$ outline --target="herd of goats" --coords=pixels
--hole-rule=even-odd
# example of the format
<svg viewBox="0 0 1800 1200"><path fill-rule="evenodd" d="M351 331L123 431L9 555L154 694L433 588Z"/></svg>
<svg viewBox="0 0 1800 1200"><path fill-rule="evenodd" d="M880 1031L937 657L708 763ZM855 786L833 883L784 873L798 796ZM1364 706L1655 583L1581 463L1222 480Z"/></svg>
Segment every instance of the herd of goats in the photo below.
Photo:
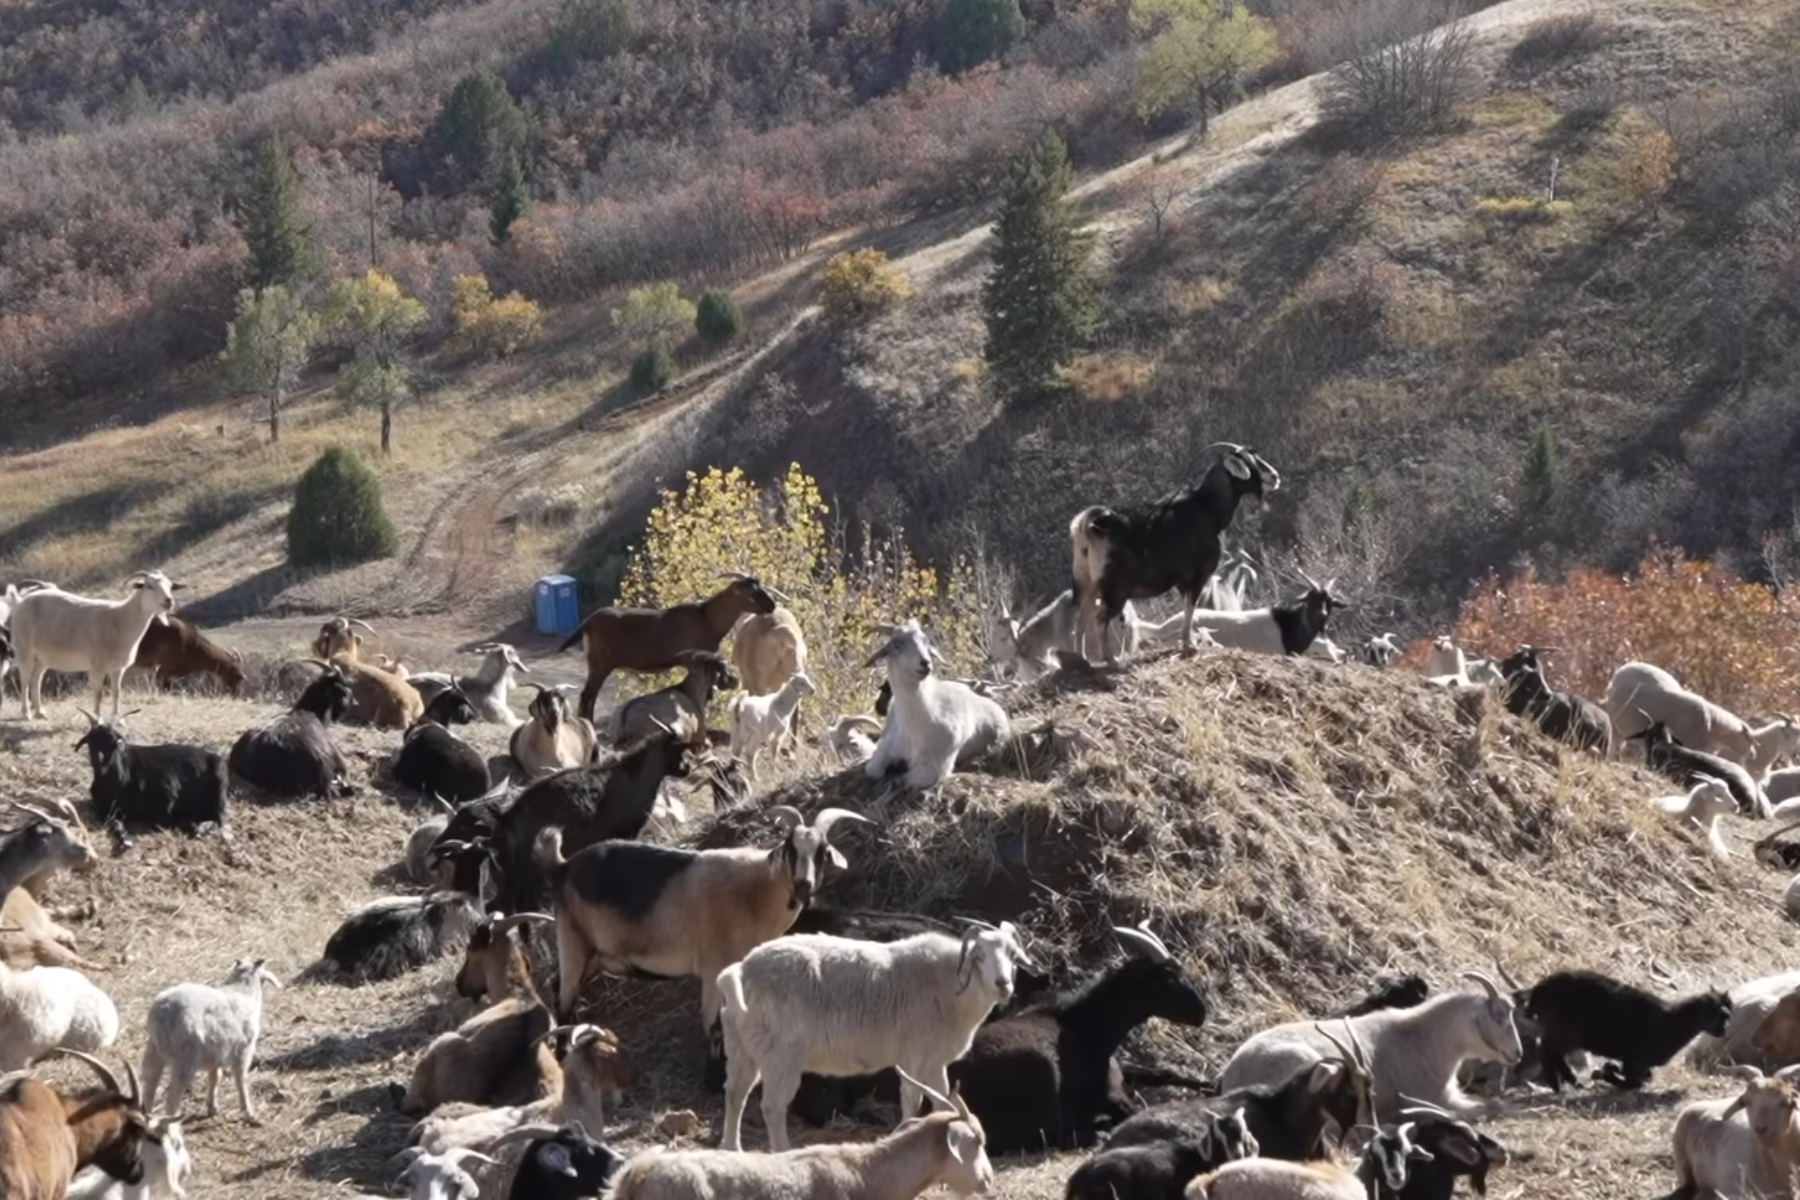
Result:
<svg viewBox="0 0 1800 1200"><path fill-rule="evenodd" d="M739 806L761 754L792 751L809 682L803 634L776 591L740 573L709 598L660 610L598 609L577 630L588 673L578 700L540 686L521 720L507 694L525 665L510 645L489 644L475 674L421 673L362 651L364 622L329 619L311 648L316 669L290 710L241 734L225 756L204 746L131 744L117 725L120 684L131 667L240 685L243 663L174 613L176 584L156 570L134 576L124 599L92 598L34 581L0 597L0 683L16 672L25 718L42 719L44 672L87 672L97 699L80 742L93 771L89 820L110 830L223 828L232 785L273 797L342 796L354 788L331 726L347 719L404 732L391 766L394 783L445 803L395 851L423 893L381 899L349 915L308 974L346 981L384 980L461 952L455 987L478 1011L425 1046L395 1104L416 1119L399 1184L414 1199L909 1200L940 1184L959 1196L993 1191L991 1155L1091 1149L1066 1182L1069 1200L1446 1200L1466 1177L1477 1194L1508 1154L1477 1122L1504 1109L1506 1091L1600 1084L1634 1090L1691 1042L1694 1063L1732 1067L1744 1080L1738 1094L1688 1104L1672 1128L1677 1197L1793 1198L1800 1161L1800 971L1674 1000L1588 970L1557 971L1529 987L1473 969L1435 995L1419 975L1391 978L1340 1011L1264 1029L1238 1047L1212 1082L1119 1062L1120 1045L1150 1018L1196 1027L1209 1016L1203 989L1146 923L1115 929L1121 960L1057 990L1013 923L840 909L814 902L831 869L849 865L833 836L869 819L849 809L766 808L770 845L694 851L641 841L672 779L711 784L721 806ZM281 986L260 959L237 961L220 983L173 986L149 1004L142 1067L120 1079L97 1056L118 1038L120 1016L39 894L46 879L96 858L80 813L64 800L10 805L24 820L0 841L0 1132L0 1200L185 1196L192 1169L179 1119L202 1072L214 1116L220 1072L231 1074L245 1120L257 1121L250 1085L265 988ZM1088 508L1071 523L1072 589L1024 622L1001 612L993 635L995 663L1022 679L1167 639L1190 651L1316 654L1341 598L1312 579L1297 601L1244 608L1245 561L1227 562L1222 541L1242 498L1276 491L1280 475L1251 448L1226 443L1200 483L1142 508ZM1620 666L1603 705L1552 689L1531 646L1494 661L1438 641L1424 673L1449 689L1491 688L1544 735L1605 756L1641 740L1649 766L1689 790L1651 802L1723 855L1722 817L1784 817L1800 808L1800 731L1792 717L1754 726L1643 662ZM910 621L888 628L868 667L886 669L876 712L835 719L822 735L830 752L892 786L928 790L1012 736L992 688L943 675L926 632ZM625 1157L606 1146L606 1112L638 1076L618 1035L577 1015L593 974L699 980L707 1089L725 1093L718 1149L682 1148L701 1127L691 1110L664 1114L656 1129L670 1144ZM824 1125L873 1097L897 1102L900 1124L878 1140L789 1147L789 1117ZM612 672L675 669L684 680L616 707L602 733L595 703ZM52 1087L29 1068L56 1055L86 1063L98 1086ZM476 720L511 726L508 754L486 758L454 731ZM1176 590L1185 604L1169 622L1140 622L1130 603ZM554 939L555 985L541 991L533 976L534 928ZM758 1085L766 1154L744 1151L743 1110ZM735 686L728 742L705 727L715 694ZM1391 667L1398 647L1383 635L1354 655L1378 670ZM1186 1097L1143 1107L1126 1082L1187 1091ZM1757 845L1774 862L1790 852L1771 838Z"/></svg>

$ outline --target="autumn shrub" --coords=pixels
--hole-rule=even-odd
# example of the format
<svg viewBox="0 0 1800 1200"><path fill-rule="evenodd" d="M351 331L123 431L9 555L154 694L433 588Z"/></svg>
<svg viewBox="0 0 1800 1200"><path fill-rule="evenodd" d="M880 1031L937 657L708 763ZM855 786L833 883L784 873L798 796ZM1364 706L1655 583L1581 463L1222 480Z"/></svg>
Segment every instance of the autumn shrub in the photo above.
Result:
<svg viewBox="0 0 1800 1200"><path fill-rule="evenodd" d="M949 661L949 673L971 675L980 662L980 618L970 563L959 560L942 573L916 562L898 533L884 540L863 527L852 536L830 523L831 513L812 477L794 463L780 479L763 488L738 469L689 472L683 489L663 491L639 545L634 547L619 603L658 607L698 599L718 591L722 571L743 570L784 592L808 642L808 671L820 694L806 706L815 715L869 710L877 685L863 663L879 642L876 623L918 618Z"/></svg>
<svg viewBox="0 0 1800 1200"><path fill-rule="evenodd" d="M1627 156L1623 169L1623 181L1628 194L1641 205L1654 207L1660 200L1674 179L1676 160L1675 143L1667 132L1658 129L1649 131L1642 135Z"/></svg>
<svg viewBox="0 0 1800 1200"><path fill-rule="evenodd" d="M383 506L379 481L373 471L353 453L341 447L331 447L300 477L287 523L288 561L295 567L347 566L393 555L398 547L398 535Z"/></svg>
<svg viewBox="0 0 1800 1200"><path fill-rule="evenodd" d="M862 323L910 298L912 286L879 249L865 248L836 254L826 263L819 276L819 297L826 319L837 326L852 326Z"/></svg>
<svg viewBox="0 0 1800 1200"><path fill-rule="evenodd" d="M1530 573L1505 581L1491 576L1464 602L1454 636L1466 651L1502 656L1524 643L1553 648L1549 669L1554 685L1596 699L1604 697L1612 671L1629 660L1647 661L1672 672L1684 685L1746 716L1793 710L1800 699L1793 667L1800 654L1800 590L1777 591L1741 579L1717 565L1685 558L1678 550L1655 548L1632 575L1623 576L1585 567L1571 571L1562 583L1547 583Z"/></svg>
<svg viewBox="0 0 1800 1200"><path fill-rule="evenodd" d="M492 296L486 279L482 274L458 275L454 281L453 315L458 342L469 352L492 358L506 358L535 338L540 328L542 315L538 305L515 291L499 298Z"/></svg>

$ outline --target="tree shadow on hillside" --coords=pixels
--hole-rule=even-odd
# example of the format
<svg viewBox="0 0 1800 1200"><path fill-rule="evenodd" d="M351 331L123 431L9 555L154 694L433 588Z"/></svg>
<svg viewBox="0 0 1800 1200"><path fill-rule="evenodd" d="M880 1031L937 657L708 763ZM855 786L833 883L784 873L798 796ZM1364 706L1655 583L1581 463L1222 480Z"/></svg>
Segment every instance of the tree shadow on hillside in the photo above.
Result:
<svg viewBox="0 0 1800 1200"><path fill-rule="evenodd" d="M0 558L19 558L35 544L61 536L106 525L168 494L179 485L175 477L126 481L107 485L57 502L0 531ZM67 584L74 581L62 580L57 582Z"/></svg>
<svg viewBox="0 0 1800 1200"><path fill-rule="evenodd" d="M414 1013L402 1024L351 1034L327 1033L306 1044L258 1058L259 1068L276 1071L327 1071L387 1061L397 1054L420 1047L467 1015L469 1003L459 998L441 998ZM323 983L311 986L340 989L347 985Z"/></svg>
<svg viewBox="0 0 1800 1200"><path fill-rule="evenodd" d="M285 564L263 569L203 599L182 603L181 614L203 625L225 624L255 616L305 615L300 606L279 604L277 598L304 575Z"/></svg>
<svg viewBox="0 0 1800 1200"><path fill-rule="evenodd" d="M303 1123L315 1124L345 1112L369 1115L369 1119L356 1130L349 1144L334 1144L300 1155L290 1164L307 1178L334 1183L347 1180L360 1187L383 1189L391 1185L401 1165L391 1160L406 1146L413 1119L394 1110L391 1091L386 1084L371 1084L322 1101ZM253 1168L234 1179L247 1182L266 1173L269 1168L285 1169L290 1163L279 1162Z"/></svg>

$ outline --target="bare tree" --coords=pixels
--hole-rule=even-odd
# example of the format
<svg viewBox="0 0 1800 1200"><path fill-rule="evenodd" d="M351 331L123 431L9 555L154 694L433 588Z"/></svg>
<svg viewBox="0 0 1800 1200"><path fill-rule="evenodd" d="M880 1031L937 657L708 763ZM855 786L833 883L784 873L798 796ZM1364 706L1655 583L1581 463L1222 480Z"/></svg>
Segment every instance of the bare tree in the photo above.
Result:
<svg viewBox="0 0 1800 1200"><path fill-rule="evenodd" d="M1473 83L1474 34L1468 24L1457 17L1457 6L1449 0L1399 0L1369 7L1344 25L1346 59L1327 79L1324 100L1326 115L1363 137L1376 140L1411 135L1440 127L1452 117Z"/></svg>

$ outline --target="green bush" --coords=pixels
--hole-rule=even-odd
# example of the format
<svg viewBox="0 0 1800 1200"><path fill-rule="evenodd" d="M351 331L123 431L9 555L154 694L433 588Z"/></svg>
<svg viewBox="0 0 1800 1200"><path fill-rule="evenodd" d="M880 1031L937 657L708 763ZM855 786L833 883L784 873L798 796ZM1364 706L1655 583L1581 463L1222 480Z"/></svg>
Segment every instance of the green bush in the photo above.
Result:
<svg viewBox="0 0 1800 1200"><path fill-rule="evenodd" d="M736 338L742 330L743 319L741 311L727 290L713 288L703 293L698 304L695 322L696 331L704 342L713 347L723 346Z"/></svg>
<svg viewBox="0 0 1800 1200"><path fill-rule="evenodd" d="M330 447L299 479L288 521L288 559L291 566L304 567L349 565L392 556L398 548L398 535L382 504L379 482L374 473L356 456L342 447Z"/></svg>
<svg viewBox="0 0 1800 1200"><path fill-rule="evenodd" d="M673 355L666 341L657 337L633 361L630 373L630 382L634 391L641 395L652 394L665 386L674 378L675 366Z"/></svg>

